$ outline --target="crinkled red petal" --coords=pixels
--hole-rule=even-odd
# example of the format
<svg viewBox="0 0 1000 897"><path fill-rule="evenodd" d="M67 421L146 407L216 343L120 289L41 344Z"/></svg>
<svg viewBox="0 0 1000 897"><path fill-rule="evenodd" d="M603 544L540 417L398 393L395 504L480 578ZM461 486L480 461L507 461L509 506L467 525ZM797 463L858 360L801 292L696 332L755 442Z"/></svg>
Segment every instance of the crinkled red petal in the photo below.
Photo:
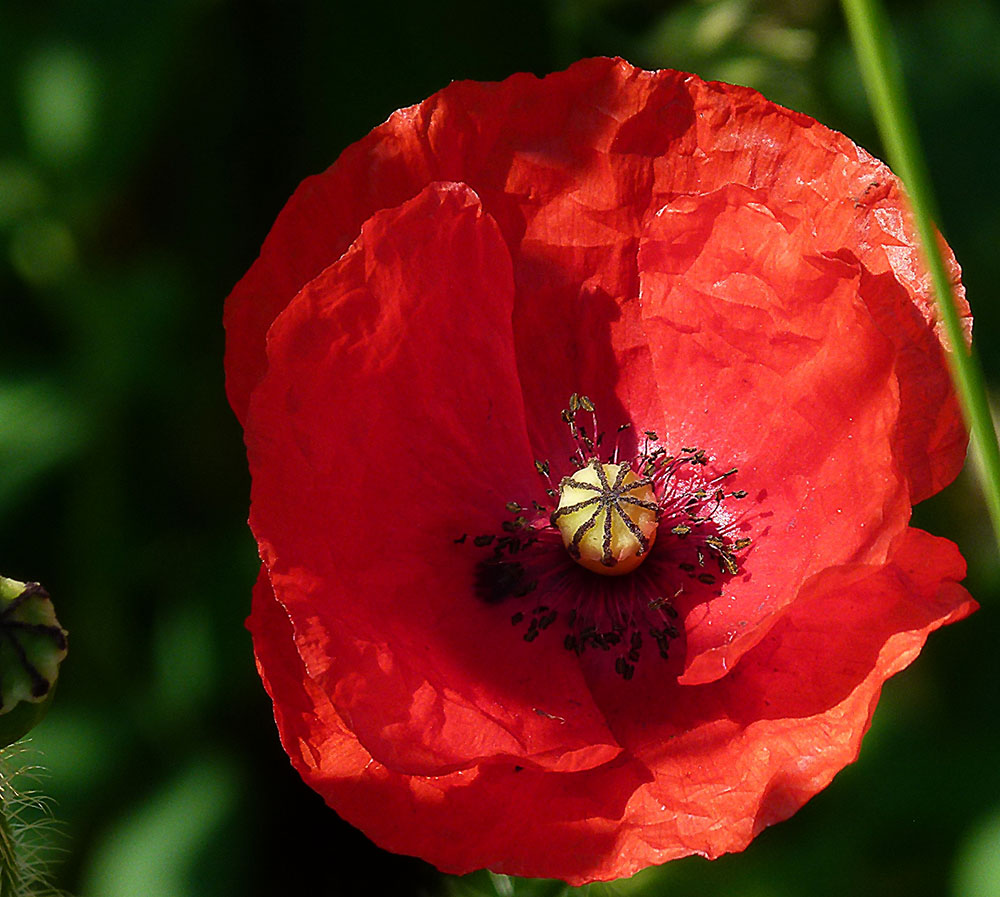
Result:
<svg viewBox="0 0 1000 897"><path fill-rule="evenodd" d="M803 583L829 567L847 563L879 563L911 514L905 482L901 482L893 446L898 424L899 395L895 350L861 299L858 265L819 254L807 208L773 200L768 192L729 185L711 193L677 197L649 222L639 254L642 313L660 394L681 399L663 402L661 432L670 435L667 444L708 446L724 467L739 466L738 486L750 494L739 506L737 519L755 541L738 574L725 584L711 601L685 606L687 643L684 684L700 684L722 677L798 597Z"/></svg>
<svg viewBox="0 0 1000 897"><path fill-rule="evenodd" d="M942 357L936 308L897 181L886 167L842 136L745 88L704 81L681 72L643 72L620 60L590 59L540 80L524 73L495 84L456 82L417 106L402 110L344 153L328 171L305 181L279 216L258 260L227 300L227 388L236 414L243 420L251 392L266 368L265 336L270 323L304 285L341 255L375 211L399 205L437 179L469 183L498 224L512 257L517 289L514 328L529 431L537 455L551 458L565 451L557 414L569 392L592 393L612 427L630 417L641 427L657 415L660 401L648 372L648 353L638 306L637 250L645 222L679 194L709 193L731 184L769 192L772 206L805 207L818 250L858 261L865 281L879 281L897 295L872 311L900 355L898 367L903 378L901 422L894 450L915 502L941 489L961 468L965 435ZM948 258L956 283L959 275L949 250Z"/></svg>
<svg viewBox="0 0 1000 897"><path fill-rule="evenodd" d="M605 762L620 752L592 701L574 657L566 651L537 652L506 622L509 612L474 598L475 534L495 531L497 508L535 484L511 337L512 288L509 257L500 234L472 191L460 184L435 184L401 207L374 215L347 254L302 289L268 331L268 371L255 391L248 414L247 439L253 483L251 521L277 597L294 623L296 648L307 669L372 756L397 771L432 776L498 757L555 770L581 769Z"/></svg>
<svg viewBox="0 0 1000 897"><path fill-rule="evenodd" d="M366 752L296 652L290 624L263 577L258 584L250 623L260 668L273 702L283 742L299 773L343 816L389 850L423 856L447 872L462 873L484 866L511 874L561 878L572 884L627 876L651 864L694 853L711 857L742 849L762 828L787 818L855 758L884 681L907 666L918 654L929 632L968 614L976 605L958 583L965 566L952 543L910 528L899 537L887 565L868 571L833 571L793 608L725 679L705 686L684 687L658 677L652 665L640 665L637 676L656 679L656 688L643 688L645 712L616 701L643 683L600 677L594 684L626 752L606 765L574 773L553 773L497 761L440 777L407 776L387 769Z"/></svg>

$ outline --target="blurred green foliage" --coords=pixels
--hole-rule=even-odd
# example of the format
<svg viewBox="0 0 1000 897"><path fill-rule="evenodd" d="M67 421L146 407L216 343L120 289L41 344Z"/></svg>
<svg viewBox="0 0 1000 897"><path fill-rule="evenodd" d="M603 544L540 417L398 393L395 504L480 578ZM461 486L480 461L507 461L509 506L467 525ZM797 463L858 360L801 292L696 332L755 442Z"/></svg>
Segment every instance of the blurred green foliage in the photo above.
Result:
<svg viewBox="0 0 1000 897"><path fill-rule="evenodd" d="M58 884L84 897L397 893L555 896L568 890L551 882L517 882L487 873L447 880L420 861L383 854L338 819L295 776L280 748L243 626L257 559L245 522L249 487L239 430L225 403L222 386L221 300L251 262L272 220L299 180L320 169L389 114L457 78L497 79L518 70L551 71L587 54L622 55L646 67L674 67L750 85L847 133L878 155L879 147L837 7L828 0L545 0L478 6L457 0L376 4L210 0L0 0L0 558L5 575L45 582L72 637L56 707L32 737L61 826L54 869ZM917 512L920 525L958 541L970 563L969 585L987 608L970 621L934 636L919 663L888 685L860 759L791 821L763 834L746 853L709 863L693 857L589 893L625 895L730 893L756 897L866 893L976 897L1000 894L1000 780L996 601L1000 574L979 500L966 477ZM998 305L989 299L1000 279L1000 168L993 159L1000 121L1000 8L978 0L914 0L890 5L948 236L964 268L982 355L994 384L1000 371Z"/></svg>

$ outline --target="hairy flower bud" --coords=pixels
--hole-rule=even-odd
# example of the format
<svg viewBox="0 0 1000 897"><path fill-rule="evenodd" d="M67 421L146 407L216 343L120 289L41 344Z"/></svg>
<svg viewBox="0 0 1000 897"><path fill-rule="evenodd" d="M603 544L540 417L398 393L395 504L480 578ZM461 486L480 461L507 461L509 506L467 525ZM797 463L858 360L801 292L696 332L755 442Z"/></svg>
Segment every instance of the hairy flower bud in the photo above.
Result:
<svg viewBox="0 0 1000 897"><path fill-rule="evenodd" d="M6 746L18 740L39 722L48 708L61 664L67 653L67 634L56 618L54 608L47 592L38 583L24 583L0 576L0 746Z"/></svg>

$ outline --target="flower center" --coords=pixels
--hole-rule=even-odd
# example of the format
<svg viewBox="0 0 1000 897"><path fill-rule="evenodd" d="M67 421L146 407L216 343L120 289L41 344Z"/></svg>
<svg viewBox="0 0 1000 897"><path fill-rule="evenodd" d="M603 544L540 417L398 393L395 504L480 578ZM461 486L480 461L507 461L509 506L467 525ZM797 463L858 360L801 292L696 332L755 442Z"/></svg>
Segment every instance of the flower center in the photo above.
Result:
<svg viewBox="0 0 1000 897"><path fill-rule="evenodd" d="M535 460L535 468L546 484L547 502L532 501L529 508L514 500L505 505L512 518L502 521L502 532L474 536L473 545L490 553L476 565L475 586L478 596L490 605L516 601L508 620L531 643L552 628L563 628L562 645L579 656L591 650L613 656L615 672L627 681L633 677L644 643L654 642L659 656L667 660L669 643L681 634L675 625L680 600L691 604L721 596L724 582L740 572L741 556L752 540L736 534L750 525L733 511L731 501L746 498L745 490L726 491L736 467L719 473L705 449L685 446L670 454L654 431L644 431L629 457L623 458L622 439L630 424L619 426L613 448L608 452L591 399L574 394L562 414L576 451L568 458L573 471L554 484L550 461Z"/></svg>
<svg viewBox="0 0 1000 897"><path fill-rule="evenodd" d="M572 476L564 478L560 484L558 505L550 519L559 529L563 542L571 557L588 570L604 575L621 575L631 572L643 561L656 537L659 513L651 477L638 478L627 463L602 463L594 457L585 467Z"/></svg>

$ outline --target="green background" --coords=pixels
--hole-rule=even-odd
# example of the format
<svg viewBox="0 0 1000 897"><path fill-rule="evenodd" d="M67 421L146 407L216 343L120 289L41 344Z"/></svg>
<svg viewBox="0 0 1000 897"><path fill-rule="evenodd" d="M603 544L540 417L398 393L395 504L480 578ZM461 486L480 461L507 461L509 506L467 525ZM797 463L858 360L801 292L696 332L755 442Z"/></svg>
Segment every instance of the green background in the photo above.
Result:
<svg viewBox="0 0 1000 897"><path fill-rule="evenodd" d="M35 786L50 796L56 825L33 832L49 849L53 880L81 897L281 895L560 893L561 886L478 875L449 880L418 860L384 854L339 819L297 779L281 750L243 626L257 563L246 520L249 487L241 436L223 396L221 308L224 297L253 260L271 222L296 185L398 108L419 101L455 78L498 79L521 69L543 74L589 54L621 55L645 67L673 67L752 86L882 153L837 5L831 2L536 0L480 5L460 0L360 4L207 0L0 1L0 573L46 584L72 640L54 707L14 766L43 765ZM698 895L1000 895L1000 829L998 565L981 500L967 474L916 512L917 524L957 541L971 564L968 585L985 607L974 618L934 635L919 662L888 685L858 762L791 820L766 832L742 855L680 861L591 893ZM996 286L1000 279L1000 53L1000 8L982 0L937 0L889 6L947 235L965 271L979 348L992 384L998 379Z"/></svg>

